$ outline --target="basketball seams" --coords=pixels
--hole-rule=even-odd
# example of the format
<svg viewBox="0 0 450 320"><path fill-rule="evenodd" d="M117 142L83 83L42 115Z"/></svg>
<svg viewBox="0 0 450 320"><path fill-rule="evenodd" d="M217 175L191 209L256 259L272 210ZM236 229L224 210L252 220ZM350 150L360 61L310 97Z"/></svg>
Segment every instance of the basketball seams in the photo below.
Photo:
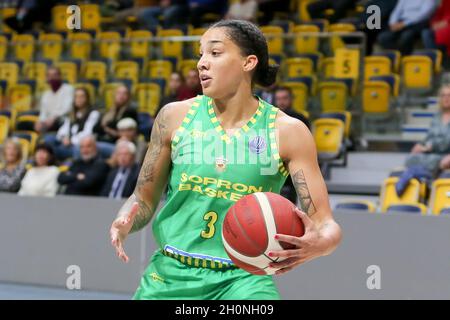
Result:
<svg viewBox="0 0 450 320"><path fill-rule="evenodd" d="M239 220L236 215L235 209L233 206L232 211L232 215L236 222L238 227L242 234L252 246L253 248L258 249L255 251L259 252L259 255L264 254L264 251L261 251L261 249L256 242L247 235L247 233L241 224Z"/></svg>

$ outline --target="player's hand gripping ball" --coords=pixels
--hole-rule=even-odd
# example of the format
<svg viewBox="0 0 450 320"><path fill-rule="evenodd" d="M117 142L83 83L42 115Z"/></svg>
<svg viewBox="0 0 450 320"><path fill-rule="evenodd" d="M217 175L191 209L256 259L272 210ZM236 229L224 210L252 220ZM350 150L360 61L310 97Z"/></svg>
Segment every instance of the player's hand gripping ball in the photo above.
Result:
<svg viewBox="0 0 450 320"><path fill-rule="evenodd" d="M296 206L290 201L278 194L267 192L257 192L246 196L237 201L228 211L225 217L222 230L222 237L224 246L227 253L235 265L253 274L262 275L273 274L278 270L269 266L270 262L280 262L286 258L271 258L268 253L271 251L292 249L296 246L275 239L275 234L284 234L299 237L303 236L305 229L302 221L296 212Z"/></svg>

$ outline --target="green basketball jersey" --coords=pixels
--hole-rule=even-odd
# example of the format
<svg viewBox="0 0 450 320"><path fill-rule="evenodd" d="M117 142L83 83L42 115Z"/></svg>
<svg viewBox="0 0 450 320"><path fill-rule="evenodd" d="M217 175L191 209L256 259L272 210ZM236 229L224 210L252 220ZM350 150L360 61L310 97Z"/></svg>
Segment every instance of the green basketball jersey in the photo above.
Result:
<svg viewBox="0 0 450 320"><path fill-rule="evenodd" d="M157 242L165 254L176 257L182 262L192 266L214 268L233 267L232 262L224 250L221 233L223 220L229 208L238 200L244 196L256 192L280 192L288 174L279 155L276 140L275 119L279 109L259 99L258 108L247 124L238 130L231 136L227 135L217 119L213 106L213 98L197 95L181 125L177 130L172 140L172 166L169 177L167 201L153 222L153 232Z"/></svg>

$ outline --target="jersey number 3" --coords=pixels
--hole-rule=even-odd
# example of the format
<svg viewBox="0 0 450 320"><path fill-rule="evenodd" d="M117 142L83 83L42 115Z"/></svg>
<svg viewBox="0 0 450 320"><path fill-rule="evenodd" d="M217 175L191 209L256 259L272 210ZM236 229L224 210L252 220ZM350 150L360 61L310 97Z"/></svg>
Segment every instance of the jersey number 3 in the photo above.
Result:
<svg viewBox="0 0 450 320"><path fill-rule="evenodd" d="M203 220L207 221L206 230L202 230L201 235L202 238L209 239L213 237L215 233L216 229L214 224L217 222L218 217L217 213L213 211L209 211L203 216Z"/></svg>

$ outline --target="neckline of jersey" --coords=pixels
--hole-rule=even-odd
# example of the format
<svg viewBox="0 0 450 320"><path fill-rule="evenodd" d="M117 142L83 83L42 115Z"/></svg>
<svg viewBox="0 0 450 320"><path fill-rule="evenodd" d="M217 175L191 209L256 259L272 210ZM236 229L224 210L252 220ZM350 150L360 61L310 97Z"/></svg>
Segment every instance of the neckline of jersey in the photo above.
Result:
<svg viewBox="0 0 450 320"><path fill-rule="evenodd" d="M220 123L213 107L213 99L207 96L207 111L211 122L214 127L221 137L221 139L230 144L232 138L239 138L241 134L247 132L257 121L262 114L263 109L266 107L260 97L255 96L258 100L258 107L250 119L241 127L235 130L232 135L228 135L223 128Z"/></svg>

